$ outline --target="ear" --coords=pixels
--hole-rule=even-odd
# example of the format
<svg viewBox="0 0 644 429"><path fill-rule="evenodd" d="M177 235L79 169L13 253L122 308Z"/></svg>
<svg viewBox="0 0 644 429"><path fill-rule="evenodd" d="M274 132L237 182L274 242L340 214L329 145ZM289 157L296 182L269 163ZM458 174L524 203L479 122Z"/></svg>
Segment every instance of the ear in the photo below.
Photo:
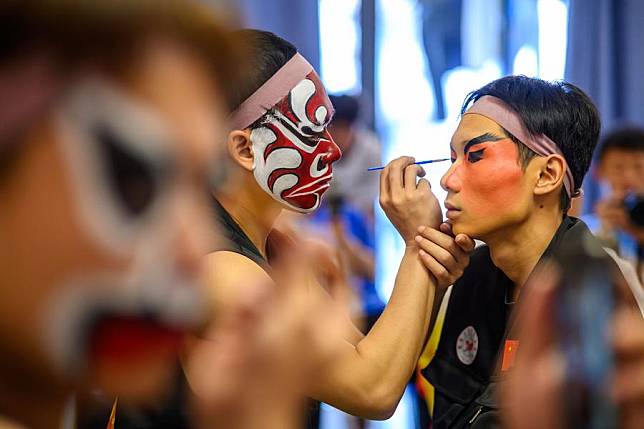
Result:
<svg viewBox="0 0 644 429"><path fill-rule="evenodd" d="M234 161L236 163L246 170L251 171L253 170L254 160L254 154L252 144L250 138L250 129L243 130L234 130L229 133L227 141L227 146L229 154Z"/></svg>
<svg viewBox="0 0 644 429"><path fill-rule="evenodd" d="M535 195L545 195L563 187L566 165L564 158L560 155L549 155L548 157L541 159L543 160L540 167L539 176L534 189Z"/></svg>

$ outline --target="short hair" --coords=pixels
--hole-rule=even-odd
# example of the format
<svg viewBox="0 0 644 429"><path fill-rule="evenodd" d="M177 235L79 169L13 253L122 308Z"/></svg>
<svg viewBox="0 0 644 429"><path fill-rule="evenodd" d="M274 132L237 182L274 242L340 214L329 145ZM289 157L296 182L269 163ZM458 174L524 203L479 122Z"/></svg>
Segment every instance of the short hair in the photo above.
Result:
<svg viewBox="0 0 644 429"><path fill-rule="evenodd" d="M237 79L238 73L237 69L239 46L230 33L217 21L209 8L191 0L121 0L99 1L61 0L1 0L0 5L0 70L11 67L32 55L41 55L49 59L69 77L69 83L73 83L77 72L88 66L95 66L109 73L117 74L136 60L136 56L145 43L156 38L166 38L184 45L202 58L222 92ZM14 164L22 153L22 145L10 144L0 145L0 178L6 177L8 169Z"/></svg>
<svg viewBox="0 0 644 429"><path fill-rule="evenodd" d="M614 130L605 136L599 145L597 157L598 161L601 162L605 156L607 152L614 149L618 149L631 152L639 152L644 151L644 129L634 126L625 126Z"/></svg>
<svg viewBox="0 0 644 429"><path fill-rule="evenodd" d="M0 5L0 68L32 53L42 52L50 56L63 67L73 70L88 63L116 67L126 64L133 60L138 48L149 39L156 37L166 37L184 44L202 56L217 79L224 83L234 81L238 73L234 64L238 47L233 38L215 18L211 9L192 0L115 0L107 1L51 0L3 0Z"/></svg>
<svg viewBox="0 0 644 429"><path fill-rule="evenodd" d="M359 99L356 97L348 95L330 95L329 97L331 102L335 109L335 113L333 119L335 123L340 121L345 122L350 125L354 124L358 119L360 112L360 106Z"/></svg>
<svg viewBox="0 0 644 429"><path fill-rule="evenodd" d="M480 98L487 95L497 97L518 113L526 128L533 135L544 134L556 143L561 150L573 177L575 189L580 188L591 163L594 150L598 141L600 130L600 120L598 111L590 98L578 87L566 81L550 81L522 76L506 76L490 83L470 93L466 98L461 111L463 113ZM504 130L519 147L520 159L524 166L537 154L519 142L517 138ZM563 210L568 210L570 199L562 187L561 204Z"/></svg>
<svg viewBox="0 0 644 429"><path fill-rule="evenodd" d="M244 55L247 66L244 73L233 87L228 95L228 103L230 111L234 111L249 97L284 66L298 51L294 45L271 32L252 29L244 29L233 32L233 37L241 43L244 48Z"/></svg>

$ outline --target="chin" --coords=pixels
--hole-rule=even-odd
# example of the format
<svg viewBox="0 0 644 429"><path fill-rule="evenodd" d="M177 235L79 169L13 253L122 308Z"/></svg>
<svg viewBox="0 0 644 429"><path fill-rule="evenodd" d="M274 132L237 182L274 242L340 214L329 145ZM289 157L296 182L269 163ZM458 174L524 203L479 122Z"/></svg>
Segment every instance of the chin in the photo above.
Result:
<svg viewBox="0 0 644 429"><path fill-rule="evenodd" d="M473 239L481 239L482 231L474 225L466 222L460 221L455 221L457 222L451 221L452 231L453 235L464 234Z"/></svg>

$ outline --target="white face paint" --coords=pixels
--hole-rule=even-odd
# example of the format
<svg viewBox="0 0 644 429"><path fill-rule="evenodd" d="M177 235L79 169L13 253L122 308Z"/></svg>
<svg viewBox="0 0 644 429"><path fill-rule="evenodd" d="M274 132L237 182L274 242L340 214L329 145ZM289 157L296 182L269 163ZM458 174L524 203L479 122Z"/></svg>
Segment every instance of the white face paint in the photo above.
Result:
<svg viewBox="0 0 644 429"><path fill-rule="evenodd" d="M250 137L255 157L253 173L258 183L262 189L287 208L303 213L312 212L319 207L322 194L329 188L332 177L332 163L339 159L342 154L326 129L330 119L329 114L333 109L316 74L312 73L294 87L266 116L261 126L252 130Z"/></svg>
<svg viewBox="0 0 644 429"><path fill-rule="evenodd" d="M179 331L200 324L207 315L202 290L194 285L196 278L179 270L175 262L176 228L172 214L179 207L190 206L177 182L176 145L161 116L150 106L131 96L116 84L99 78L90 78L74 87L55 114L57 144L63 159L80 221L87 236L105 256L121 262L130 261L125 268L110 270L105 267L86 270L62 281L45 320L43 340L55 363L70 376L86 368L90 338L97 323L103 320L125 318Z"/></svg>

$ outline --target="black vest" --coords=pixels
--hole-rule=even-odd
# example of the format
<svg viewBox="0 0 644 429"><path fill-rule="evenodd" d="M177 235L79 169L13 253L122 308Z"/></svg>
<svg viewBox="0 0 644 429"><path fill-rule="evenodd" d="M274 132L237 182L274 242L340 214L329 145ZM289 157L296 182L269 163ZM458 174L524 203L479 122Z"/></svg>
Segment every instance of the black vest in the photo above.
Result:
<svg viewBox="0 0 644 429"><path fill-rule="evenodd" d="M213 198L213 206L215 217L219 226L218 232L226 238L225 244L216 250L226 250L240 254L248 258L257 264L270 274L270 267L268 262L246 234L230 215L217 200ZM303 427L307 429L314 429L318 427L320 403L316 401L311 400L305 417L305 421Z"/></svg>
<svg viewBox="0 0 644 429"><path fill-rule="evenodd" d="M509 301L512 296L513 282L492 263L488 246L482 246L473 251L470 264L463 276L453 285L438 345L435 355L427 367L421 370L421 374L434 388L434 407L432 415L432 429L457 428L499 428L497 390L503 379L498 372L513 305ZM583 222L575 218L565 217L539 261L549 258L557 259L558 250L566 240L580 241L581 236L594 241L592 234Z"/></svg>

